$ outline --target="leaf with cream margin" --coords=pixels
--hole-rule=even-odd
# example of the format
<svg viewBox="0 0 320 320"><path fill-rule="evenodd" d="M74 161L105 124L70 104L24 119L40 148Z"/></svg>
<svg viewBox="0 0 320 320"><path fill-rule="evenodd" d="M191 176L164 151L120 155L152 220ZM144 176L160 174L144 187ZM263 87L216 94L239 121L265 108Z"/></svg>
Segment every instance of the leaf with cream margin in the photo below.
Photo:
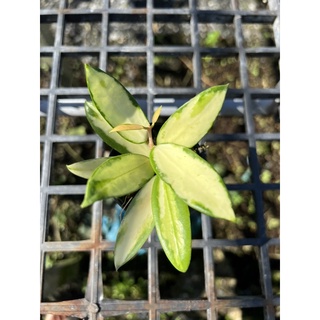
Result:
<svg viewBox="0 0 320 320"><path fill-rule="evenodd" d="M212 126L214 121L222 108L225 97L227 91L228 85L222 85L209 88L203 91L191 99L173 113L161 127L157 136L157 144L169 143L173 143L185 146L191 148L202 139L205 134L209 131Z"/></svg>
<svg viewBox="0 0 320 320"><path fill-rule="evenodd" d="M101 157L103 158L98 158L80 161L69 165L67 165L67 169L74 174L80 177L87 179L89 179L92 174L98 166L108 159L107 157Z"/></svg>
<svg viewBox="0 0 320 320"><path fill-rule="evenodd" d="M186 203L178 197L171 187L160 178L156 176L152 192L152 210L158 237L166 256L174 267L181 272L186 272L189 266L191 258L191 226L189 209Z"/></svg>
<svg viewBox="0 0 320 320"><path fill-rule="evenodd" d="M85 64L85 69L87 85L92 100L103 117L113 128L122 124L138 124L147 127L150 125L143 111L135 99L123 85L117 80L103 71L97 68L94 68L87 64ZM138 130L134 131L121 131L119 134L128 141L135 143L144 143L148 139L146 130Z"/></svg>
<svg viewBox="0 0 320 320"><path fill-rule="evenodd" d="M114 133L109 133L113 128L103 117L100 112L97 108L95 104L91 101L90 102L86 101L84 105L87 119L94 130L101 138L105 143L115 150L122 154L130 152L143 155L148 156L150 152L150 149L147 143L136 144L129 141L124 138L116 132Z"/></svg>
<svg viewBox="0 0 320 320"><path fill-rule="evenodd" d="M154 170L164 181L170 185L177 195L187 203L191 207L196 210L212 217L235 221L235 216L228 191L222 179L209 163L203 159L190 149L176 144L161 144L156 146L151 150L150 157L150 162Z"/></svg>
<svg viewBox="0 0 320 320"><path fill-rule="evenodd" d="M116 239L114 257L115 268L118 269L127 262L134 257L143 245L154 228L154 221L152 213L151 200L151 195L155 178L154 177L146 183L143 187L135 196L128 207L124 218L121 223Z"/></svg>
<svg viewBox="0 0 320 320"><path fill-rule="evenodd" d="M128 153L122 155L111 157L98 166L87 182L85 196L81 206L83 208L99 200L112 197L120 197L134 192L140 189L147 181L151 179L154 174L154 172L150 164L148 157L141 155Z"/></svg>

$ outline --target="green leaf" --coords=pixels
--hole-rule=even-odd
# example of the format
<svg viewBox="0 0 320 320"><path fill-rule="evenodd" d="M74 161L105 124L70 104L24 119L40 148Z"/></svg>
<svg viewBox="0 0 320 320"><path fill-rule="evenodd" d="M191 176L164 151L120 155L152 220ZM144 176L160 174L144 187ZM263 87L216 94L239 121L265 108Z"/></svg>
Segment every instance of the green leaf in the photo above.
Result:
<svg viewBox="0 0 320 320"><path fill-rule="evenodd" d="M96 168L109 158L103 157L102 158L98 158L94 159L86 160L74 163L70 165L67 165L67 169L74 174L80 177L87 179L89 179L92 174Z"/></svg>
<svg viewBox="0 0 320 320"><path fill-rule="evenodd" d="M225 97L227 91L228 85L222 85L209 88L203 91L187 102L171 115L161 127L157 136L157 144L170 143L174 143L188 147L192 147L202 139L212 126L214 121L221 110Z"/></svg>
<svg viewBox="0 0 320 320"><path fill-rule="evenodd" d="M143 245L154 228L154 222L151 205L151 194L155 177L154 177L146 183L143 187L135 196L126 211L126 215L122 221L119 229L115 245L114 263L117 270L136 255L139 250Z"/></svg>
<svg viewBox="0 0 320 320"><path fill-rule="evenodd" d="M213 217L218 218L235 221L235 217L228 191L222 179L209 163L203 159L190 149L176 144L162 144L154 147L150 154L150 162L155 172L167 183L171 186L178 196L184 200L188 205L198 211Z"/></svg>
<svg viewBox="0 0 320 320"><path fill-rule="evenodd" d="M189 209L185 202L180 199L172 189L170 186L157 176L156 176L152 192L152 211L158 236L164 251L169 260L176 269L184 273L189 267L191 256L191 229Z"/></svg>
<svg viewBox="0 0 320 320"><path fill-rule="evenodd" d="M91 98L104 119L113 127L126 123L137 124L147 127L150 125L143 111L134 98L121 83L114 78L103 71L85 64L87 86L89 90ZM143 143L147 141L147 132L144 130L140 130L136 131L127 132L127 131L120 132L120 135L127 140L136 143Z"/></svg>
<svg viewBox="0 0 320 320"><path fill-rule="evenodd" d="M85 197L81 205L82 209L87 206L98 200L111 197L120 197L134 192L138 190L154 175L154 171L150 165L148 157L135 154L125 154L118 156L110 157L97 168L87 182Z"/></svg>
<svg viewBox="0 0 320 320"><path fill-rule="evenodd" d="M110 130L114 128L103 118L100 112L92 101L90 102L86 101L84 105L87 119L94 130L102 139L105 143L120 153L126 153L130 152L147 156L150 154L150 149L147 143L137 144L124 139L121 135L116 132L114 133L110 133Z"/></svg>

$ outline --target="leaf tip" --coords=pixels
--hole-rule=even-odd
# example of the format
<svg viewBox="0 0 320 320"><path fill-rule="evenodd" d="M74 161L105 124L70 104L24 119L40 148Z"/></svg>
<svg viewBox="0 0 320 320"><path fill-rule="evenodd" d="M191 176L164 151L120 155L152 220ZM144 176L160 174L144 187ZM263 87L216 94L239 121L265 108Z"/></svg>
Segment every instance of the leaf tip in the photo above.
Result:
<svg viewBox="0 0 320 320"><path fill-rule="evenodd" d="M87 199L86 197L85 197L81 204L80 205L80 206L82 209L89 206L91 204Z"/></svg>
<svg viewBox="0 0 320 320"><path fill-rule="evenodd" d="M120 267L122 266L120 265L119 265L115 263L114 262L114 266L117 273L118 272Z"/></svg>

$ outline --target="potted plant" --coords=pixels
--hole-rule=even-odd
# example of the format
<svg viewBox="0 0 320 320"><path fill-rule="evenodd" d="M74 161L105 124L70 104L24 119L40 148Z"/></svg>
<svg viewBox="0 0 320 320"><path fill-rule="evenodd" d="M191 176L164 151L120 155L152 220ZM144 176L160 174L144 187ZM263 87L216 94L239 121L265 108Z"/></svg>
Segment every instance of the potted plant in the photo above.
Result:
<svg viewBox="0 0 320 320"><path fill-rule="evenodd" d="M223 105L228 85L222 85L208 88L191 99L174 112L164 123L159 130L156 137L153 137L153 129L161 113L161 106L156 110L150 124L137 102L121 83L103 71L85 64L86 80L92 101L85 101L86 117L94 130L110 147L117 151L119 155L82 161L67 166L72 173L87 179L85 195L81 207L87 207L96 201L108 198L118 198L130 194L135 195L127 208L116 238L114 262L117 269L134 257L143 245L154 228L155 228L162 247L168 259L177 270L184 272L188 269L191 258L191 228L189 207L211 217L234 221L235 217L228 191L222 179L209 163L195 152L192 148L199 142L212 126Z"/></svg>

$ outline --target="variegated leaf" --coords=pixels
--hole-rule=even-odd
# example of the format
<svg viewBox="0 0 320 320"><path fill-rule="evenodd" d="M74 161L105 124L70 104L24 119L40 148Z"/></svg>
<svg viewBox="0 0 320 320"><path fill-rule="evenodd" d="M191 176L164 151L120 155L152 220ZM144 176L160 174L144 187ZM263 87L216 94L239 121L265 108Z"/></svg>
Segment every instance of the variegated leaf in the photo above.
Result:
<svg viewBox="0 0 320 320"><path fill-rule="evenodd" d="M85 104L85 110L87 119L94 130L102 139L105 143L120 153L126 153L130 152L147 156L150 154L150 149L147 143L136 144L129 141L124 138L117 132L111 133L110 132L113 128L101 114L94 103L91 100L90 102L86 101Z"/></svg>
<svg viewBox="0 0 320 320"><path fill-rule="evenodd" d="M157 136L157 144L170 143L174 143L188 147L192 147L202 139L212 126L214 121L221 110L227 90L228 85L222 85L209 88L203 91L187 102L171 115L161 127Z"/></svg>
<svg viewBox="0 0 320 320"><path fill-rule="evenodd" d="M96 168L109 158L103 157L102 158L98 158L80 161L67 166L67 169L74 174L80 177L87 179L89 179L92 174Z"/></svg>
<svg viewBox="0 0 320 320"><path fill-rule="evenodd" d="M87 86L89 90L91 98L104 119L113 127L126 123L137 124L148 127L149 123L143 111L134 98L122 84L113 77L109 75L105 72L97 68L93 68L87 64L85 64ZM147 141L147 132L144 130L138 130L136 131L121 131L119 134L125 139L134 143L143 143Z"/></svg>
<svg viewBox="0 0 320 320"><path fill-rule="evenodd" d="M87 182L87 183L84 201L82 202L81 207L86 207L94 202L105 198L116 197L120 197L134 192L140 189L147 181L151 179L154 174L154 172L150 164L148 157L136 154L123 154L123 155L111 157L101 164L93 173Z"/></svg>
<svg viewBox="0 0 320 320"><path fill-rule="evenodd" d="M165 254L173 266L179 271L184 272L188 269L191 257L191 229L189 208L185 202L178 197L171 187L160 178L156 176L152 192L152 211L158 236Z"/></svg>
<svg viewBox="0 0 320 320"><path fill-rule="evenodd" d="M228 191L222 179L209 163L203 159L190 149L176 144L161 144L154 147L150 154L150 161L154 170L165 182L169 184L179 197L183 199L188 205L198 211L213 217L234 221L235 217Z"/></svg>
<svg viewBox="0 0 320 320"><path fill-rule="evenodd" d="M135 196L131 202L121 223L118 233L115 245L114 261L116 269L118 269L127 262L134 257L146 241L154 227L154 222L151 205L151 194L155 177L154 177L146 183L143 187Z"/></svg>

